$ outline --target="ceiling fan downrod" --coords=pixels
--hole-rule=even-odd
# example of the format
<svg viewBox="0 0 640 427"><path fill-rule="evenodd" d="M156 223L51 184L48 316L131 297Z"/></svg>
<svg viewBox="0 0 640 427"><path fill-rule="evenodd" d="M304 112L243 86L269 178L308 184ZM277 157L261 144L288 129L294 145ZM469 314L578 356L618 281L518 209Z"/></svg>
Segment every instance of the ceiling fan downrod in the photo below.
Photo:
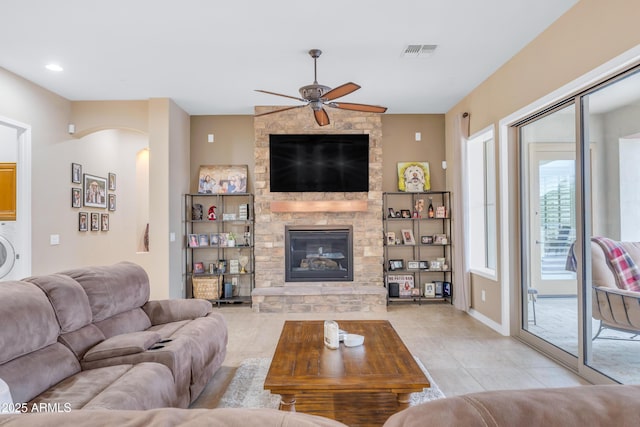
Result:
<svg viewBox="0 0 640 427"><path fill-rule="evenodd" d="M318 84L317 79L317 59L322 53L323 52L319 49L311 49L308 53L314 60L314 84Z"/></svg>

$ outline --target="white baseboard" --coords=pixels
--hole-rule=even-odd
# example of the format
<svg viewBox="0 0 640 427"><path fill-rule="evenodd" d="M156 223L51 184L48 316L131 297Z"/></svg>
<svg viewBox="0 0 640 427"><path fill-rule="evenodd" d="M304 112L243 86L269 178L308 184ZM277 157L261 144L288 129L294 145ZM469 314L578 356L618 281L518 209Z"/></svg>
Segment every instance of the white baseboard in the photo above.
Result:
<svg viewBox="0 0 640 427"><path fill-rule="evenodd" d="M508 327L498 323L491 319L474 309L470 309L468 312L472 317L494 330L504 336L510 336Z"/></svg>

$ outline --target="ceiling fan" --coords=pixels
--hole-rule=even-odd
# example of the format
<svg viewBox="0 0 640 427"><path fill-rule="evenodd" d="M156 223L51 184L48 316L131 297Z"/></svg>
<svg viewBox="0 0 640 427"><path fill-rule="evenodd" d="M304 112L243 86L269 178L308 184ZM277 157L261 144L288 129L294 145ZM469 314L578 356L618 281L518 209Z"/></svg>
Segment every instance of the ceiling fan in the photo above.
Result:
<svg viewBox="0 0 640 427"><path fill-rule="evenodd" d="M303 107L310 106L313 111L315 119L319 126L324 126L330 123L329 117L323 106L347 110L376 113L384 113L387 109L386 107L371 105L354 103L334 102L335 99L344 96L353 92L360 88L360 86L352 82L347 83L332 89L317 82L317 59L323 52L318 49L312 49L308 53L314 60L314 80L313 84L304 86L299 89L300 97L286 95L263 90L257 90L255 91L294 99L306 103L303 105L288 107L255 115L257 117Z"/></svg>

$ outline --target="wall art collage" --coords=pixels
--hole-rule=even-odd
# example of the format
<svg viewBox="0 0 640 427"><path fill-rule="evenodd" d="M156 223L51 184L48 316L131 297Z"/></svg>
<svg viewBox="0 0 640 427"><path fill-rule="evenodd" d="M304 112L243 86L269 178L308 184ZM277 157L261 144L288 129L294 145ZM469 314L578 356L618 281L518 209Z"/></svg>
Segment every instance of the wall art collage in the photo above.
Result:
<svg viewBox="0 0 640 427"><path fill-rule="evenodd" d="M79 209L83 207L88 208L106 209L109 212L84 211L78 212L78 231L82 232L93 231L109 231L110 227L110 212L116 212L116 174L109 172L106 178L87 173L83 173L83 168L81 164L75 163L71 163L71 180L72 184L78 184L82 187L71 187L71 207Z"/></svg>

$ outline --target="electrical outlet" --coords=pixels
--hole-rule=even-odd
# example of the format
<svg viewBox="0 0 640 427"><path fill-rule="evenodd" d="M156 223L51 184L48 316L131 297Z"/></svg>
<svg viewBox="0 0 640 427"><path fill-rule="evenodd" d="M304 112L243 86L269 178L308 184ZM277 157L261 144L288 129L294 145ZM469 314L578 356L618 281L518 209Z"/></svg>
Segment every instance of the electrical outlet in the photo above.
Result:
<svg viewBox="0 0 640 427"><path fill-rule="evenodd" d="M482 302L485 302L486 300L486 295L485 290L482 290L481 293L481 298Z"/></svg>

